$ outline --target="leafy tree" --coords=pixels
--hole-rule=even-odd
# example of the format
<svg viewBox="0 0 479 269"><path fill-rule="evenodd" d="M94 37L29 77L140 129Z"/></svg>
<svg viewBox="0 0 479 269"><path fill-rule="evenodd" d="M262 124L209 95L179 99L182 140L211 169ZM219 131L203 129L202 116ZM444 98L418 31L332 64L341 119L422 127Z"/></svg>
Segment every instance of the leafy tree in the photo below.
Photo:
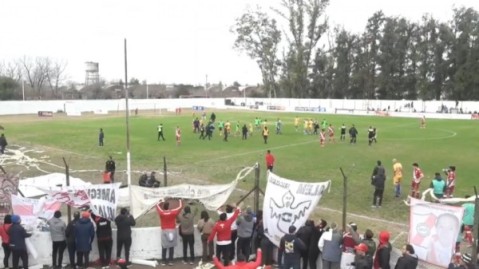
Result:
<svg viewBox="0 0 479 269"><path fill-rule="evenodd" d="M267 90L269 97L277 97L277 85L276 81L278 74L278 68L280 63L277 57L278 45L281 39L281 34L277 27L275 20L270 18L258 8L254 11L250 10L235 21L236 23L232 30L236 35L237 37L234 44L234 48L247 54L248 56L256 61L260 69L264 86Z"/></svg>
<svg viewBox="0 0 479 269"><path fill-rule="evenodd" d="M288 52L284 55L282 80L285 80L282 86L290 87L287 97L293 97L304 98L308 97L309 88L311 87L309 78L310 68L313 64L317 49L318 42L327 29L327 23L326 19L321 19L330 0L281 0L282 10L276 9L276 12L288 22L289 29L287 40L289 44L288 48Z"/></svg>

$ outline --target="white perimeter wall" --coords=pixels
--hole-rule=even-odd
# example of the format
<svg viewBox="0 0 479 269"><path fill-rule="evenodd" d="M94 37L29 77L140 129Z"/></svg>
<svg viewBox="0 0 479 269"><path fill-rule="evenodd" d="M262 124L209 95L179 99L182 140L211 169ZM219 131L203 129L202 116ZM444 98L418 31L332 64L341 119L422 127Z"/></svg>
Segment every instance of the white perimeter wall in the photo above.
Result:
<svg viewBox="0 0 479 269"><path fill-rule="evenodd" d="M281 111L288 112L297 111L297 107L310 108L321 108L321 113L325 113L332 114L336 113L365 115L376 114L371 112L367 113L368 108L377 110L390 109L390 116L415 117L426 115L426 117L446 118L471 119L470 115L450 114L440 114L434 115L442 105L451 108L462 109L466 113L479 111L479 102L466 101L458 102L457 107L455 101L411 101L403 100L399 101L391 100L357 100L335 99L288 99L280 98L276 99L260 98L227 98L234 102L236 108L250 109L251 106L261 103L263 103L255 109L262 110L269 110L268 106L278 106L274 111ZM71 100L67 101L63 100L45 101L0 101L0 115L36 114L40 111L51 111L55 113L59 111L63 111L70 115L79 115L84 112L92 112L101 114L124 111L126 106L125 99L115 99L113 100ZM191 108L194 106L202 106L208 109L214 108L218 109L233 108L230 106L225 106L225 98L194 98L190 99L129 99L129 106L130 110L138 109L141 110L173 110L176 108ZM405 107L412 102L414 106L411 108ZM246 105L243 107L239 107L242 103ZM346 111L347 108L352 111ZM401 111L396 113L395 110ZM413 112L414 108L417 112Z"/></svg>
<svg viewBox="0 0 479 269"><path fill-rule="evenodd" d="M130 259L161 259L161 228L157 227L152 227L148 228L132 228L132 244L130 252ZM50 232L35 231L30 239L38 255L35 260L29 252L29 265L33 266L38 264L51 265L52 261L52 248ZM202 246L199 232L195 228L195 256L200 257L202 253ZM95 238L90 255L90 262L99 259L96 237ZM174 253L174 258L182 258L182 244L181 237L179 237L177 246ZM112 259L116 259L116 230L113 230L113 238ZM66 249L64 253L63 264L69 264L68 250ZM4 255L3 251L0 251L0 259L3 259ZM122 258L124 258L124 247L122 253Z"/></svg>

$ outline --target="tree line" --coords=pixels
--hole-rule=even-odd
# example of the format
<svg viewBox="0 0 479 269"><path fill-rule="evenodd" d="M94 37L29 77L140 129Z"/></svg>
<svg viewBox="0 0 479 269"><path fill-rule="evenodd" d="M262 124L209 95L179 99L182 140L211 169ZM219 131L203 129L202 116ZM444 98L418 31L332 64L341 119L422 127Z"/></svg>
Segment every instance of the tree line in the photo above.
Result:
<svg viewBox="0 0 479 269"><path fill-rule="evenodd" d="M281 0L280 7L271 9L279 16L272 16L259 8L247 11L237 19L231 31L237 36L233 47L246 54L257 62L262 74L263 83L267 96L274 97L301 98L369 99L450 100L479 100L479 16L476 10L464 7L453 9L453 17L447 22L442 22L426 14L419 22L413 22L403 17L387 16L381 11L376 12L368 20L363 33L353 33L341 27L330 27L325 19L329 0ZM275 18L282 20L287 24L286 30L281 31Z"/></svg>

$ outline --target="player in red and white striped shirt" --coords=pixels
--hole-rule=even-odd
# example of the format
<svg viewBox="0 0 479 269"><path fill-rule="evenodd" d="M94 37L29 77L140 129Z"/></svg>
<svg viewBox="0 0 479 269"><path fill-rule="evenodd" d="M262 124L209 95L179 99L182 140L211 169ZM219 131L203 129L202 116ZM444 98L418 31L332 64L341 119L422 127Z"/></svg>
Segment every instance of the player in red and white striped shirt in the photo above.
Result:
<svg viewBox="0 0 479 269"><path fill-rule="evenodd" d="M328 142L332 142L335 143L335 139L334 135L335 135L334 131L334 127L331 125L333 124L329 124L328 131L329 139L328 137Z"/></svg>
<svg viewBox="0 0 479 269"><path fill-rule="evenodd" d="M324 147L325 143L325 130L323 129L319 132L320 142L321 147Z"/></svg>
<svg viewBox="0 0 479 269"><path fill-rule="evenodd" d="M424 177L424 175L418 164L419 163L413 163L413 177L411 187L411 196L415 198L420 198L420 193L419 189L421 181Z"/></svg>
<svg viewBox="0 0 479 269"><path fill-rule="evenodd" d="M453 193L455 188L456 174L456 167L454 166L450 166L449 169L448 169L444 171L447 176L446 187L446 197L449 198L453 197Z"/></svg>

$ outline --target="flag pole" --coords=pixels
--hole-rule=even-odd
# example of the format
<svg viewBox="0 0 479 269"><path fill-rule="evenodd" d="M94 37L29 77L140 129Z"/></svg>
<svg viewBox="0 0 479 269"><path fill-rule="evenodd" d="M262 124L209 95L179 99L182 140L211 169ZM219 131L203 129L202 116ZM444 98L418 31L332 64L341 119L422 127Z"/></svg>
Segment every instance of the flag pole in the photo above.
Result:
<svg viewBox="0 0 479 269"><path fill-rule="evenodd" d="M125 99L126 121L126 141L127 157L126 155L127 161L127 182L129 191L130 211L131 209L131 166L130 145L130 138L129 117L129 106L128 99L129 95L128 90L128 85L127 64L127 41L125 37L124 42L124 48L125 80L124 87L125 95Z"/></svg>

